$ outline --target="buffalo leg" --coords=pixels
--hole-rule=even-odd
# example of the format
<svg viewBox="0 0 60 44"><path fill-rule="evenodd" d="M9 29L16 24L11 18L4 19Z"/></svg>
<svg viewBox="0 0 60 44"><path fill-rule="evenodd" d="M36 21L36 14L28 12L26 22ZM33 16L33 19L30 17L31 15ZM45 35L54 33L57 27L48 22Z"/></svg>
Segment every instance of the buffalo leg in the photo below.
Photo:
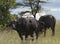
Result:
<svg viewBox="0 0 60 44"><path fill-rule="evenodd" d="M38 39L38 33L39 35L38 31L35 31L36 35L36 39Z"/></svg>
<svg viewBox="0 0 60 44"><path fill-rule="evenodd" d="M33 35L34 34L29 35L32 37L32 42L34 40Z"/></svg>
<svg viewBox="0 0 60 44"><path fill-rule="evenodd" d="M52 28L52 36L56 35L55 34L55 30L56 29Z"/></svg>
<svg viewBox="0 0 60 44"><path fill-rule="evenodd" d="M21 33L19 33L19 36L23 42L23 38Z"/></svg>
<svg viewBox="0 0 60 44"><path fill-rule="evenodd" d="M26 41L28 37L28 36L26 33L25 38Z"/></svg>
<svg viewBox="0 0 60 44"><path fill-rule="evenodd" d="M46 27L44 30L44 38L46 35Z"/></svg>

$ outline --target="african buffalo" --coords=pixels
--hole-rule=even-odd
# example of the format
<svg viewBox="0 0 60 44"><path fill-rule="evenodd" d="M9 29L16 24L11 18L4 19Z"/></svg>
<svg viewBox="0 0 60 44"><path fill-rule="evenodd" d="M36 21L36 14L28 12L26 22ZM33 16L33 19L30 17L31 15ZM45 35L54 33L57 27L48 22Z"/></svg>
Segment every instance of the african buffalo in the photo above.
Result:
<svg viewBox="0 0 60 44"><path fill-rule="evenodd" d="M38 23L39 21L39 28L41 32L44 32L44 36L46 36L46 30L49 28L51 28L52 32L52 36L56 35L55 34L55 28L56 20L54 16L50 15L45 15L40 17Z"/></svg>
<svg viewBox="0 0 60 44"><path fill-rule="evenodd" d="M33 18L24 18L22 17L20 18L16 21L13 21L8 24L8 26L12 27L14 29L18 32L19 36L21 39L22 41L23 39L22 35L23 36L24 34L26 40L27 39L29 34L32 38L33 36L34 32L36 35L36 39L38 39L38 28L37 21ZM32 39L32 40L33 40L34 39Z"/></svg>

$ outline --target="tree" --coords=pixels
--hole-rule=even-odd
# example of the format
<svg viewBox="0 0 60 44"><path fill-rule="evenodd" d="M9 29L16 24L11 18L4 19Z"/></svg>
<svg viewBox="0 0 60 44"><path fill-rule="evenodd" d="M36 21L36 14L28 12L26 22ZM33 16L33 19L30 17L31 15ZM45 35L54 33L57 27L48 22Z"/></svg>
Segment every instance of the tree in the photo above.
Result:
<svg viewBox="0 0 60 44"><path fill-rule="evenodd" d="M3 25L8 21L6 20L9 20L10 13L9 10L11 8L14 6L15 6L16 3L15 0L0 0L0 24L4 24Z"/></svg>
<svg viewBox="0 0 60 44"><path fill-rule="evenodd" d="M13 14L15 15L10 15L10 21L15 21L17 19L17 15Z"/></svg>
<svg viewBox="0 0 60 44"><path fill-rule="evenodd" d="M46 1L40 0L23 0L23 3L17 3L17 5L30 7L31 9L30 13L32 13L35 18L36 13L40 11L41 10L41 6L40 3L48 3ZM25 13L27 12L26 10ZM23 11L22 13L24 13Z"/></svg>

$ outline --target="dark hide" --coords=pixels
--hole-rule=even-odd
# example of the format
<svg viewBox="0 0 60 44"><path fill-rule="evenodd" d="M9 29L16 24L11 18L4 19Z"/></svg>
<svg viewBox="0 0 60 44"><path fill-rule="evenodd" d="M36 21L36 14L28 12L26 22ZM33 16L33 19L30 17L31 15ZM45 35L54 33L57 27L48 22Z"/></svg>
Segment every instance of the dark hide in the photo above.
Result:
<svg viewBox="0 0 60 44"><path fill-rule="evenodd" d="M29 34L32 38L33 36L34 32L36 35L36 39L38 39L38 28L37 21L33 18L22 18L22 17L17 20L18 21L13 21L9 23L9 26L16 30L18 32L19 36L21 39L22 41L23 39L22 35L23 36L24 34L25 38L25 39L29 37L28 36ZM32 39L32 40L33 40L34 39Z"/></svg>
<svg viewBox="0 0 60 44"><path fill-rule="evenodd" d="M44 15L46 16L41 16L38 22L39 22L39 27L41 32L44 32L44 36L46 36L46 30L49 28L51 28L52 32L52 35L55 35L55 28L56 20L54 16L50 15Z"/></svg>

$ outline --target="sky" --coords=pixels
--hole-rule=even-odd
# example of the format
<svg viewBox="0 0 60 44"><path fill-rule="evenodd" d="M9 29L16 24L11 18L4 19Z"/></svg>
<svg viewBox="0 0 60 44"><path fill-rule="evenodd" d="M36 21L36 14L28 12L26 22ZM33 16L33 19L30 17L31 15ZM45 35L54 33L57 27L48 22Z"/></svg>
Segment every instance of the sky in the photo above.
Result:
<svg viewBox="0 0 60 44"><path fill-rule="evenodd" d="M48 1L49 3L42 4L42 8L46 9L45 10L45 12L41 14L43 14L47 13L45 14L50 14L54 16L56 16L54 17L58 20L60 20L60 0L50 0ZM12 11L11 14L17 14L22 11L30 10L30 8L28 7L19 7L17 8L10 11ZM20 0L16 0L16 2L23 2Z"/></svg>

